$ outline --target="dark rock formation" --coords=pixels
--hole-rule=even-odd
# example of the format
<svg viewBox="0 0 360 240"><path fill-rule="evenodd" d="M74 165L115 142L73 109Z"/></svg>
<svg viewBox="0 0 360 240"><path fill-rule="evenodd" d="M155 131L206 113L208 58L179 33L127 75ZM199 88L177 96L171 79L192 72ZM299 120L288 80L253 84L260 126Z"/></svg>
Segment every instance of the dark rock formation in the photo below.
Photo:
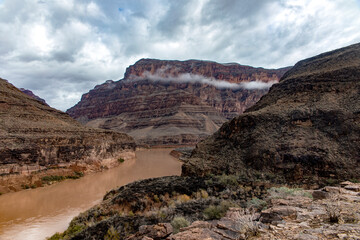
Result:
<svg viewBox="0 0 360 240"><path fill-rule="evenodd" d="M46 101L33 93L31 90L25 89L23 88L18 89L27 95L34 98L35 99L41 102L46 104Z"/></svg>
<svg viewBox="0 0 360 240"><path fill-rule="evenodd" d="M336 180L356 178L360 179L360 43L351 46L326 53L301 61L285 74L278 84L273 85L267 95L263 96L261 100L243 114L224 124L215 134L199 144L193 152L190 161L183 165L183 175L203 175L209 173L236 173L246 170L263 173L271 173L284 177L288 182L307 183L318 183L324 180Z"/></svg>
<svg viewBox="0 0 360 240"><path fill-rule="evenodd" d="M254 197L263 198L267 193L268 184L257 182L257 183L234 176L216 176L204 178L171 176L171 177L154 178L135 182L111 191L105 195L103 201L98 205L81 214L72 220L69 227L64 233L55 235L53 239L104 239L104 236L115 235L120 239L138 239L137 237L142 231L138 232L141 226L162 223L168 223L178 216L184 216L191 222L201 219L214 219L212 214L210 218L203 212L211 206L220 206L215 209L218 218L223 217L228 208L232 206L246 206L246 202Z"/></svg>
<svg viewBox="0 0 360 240"><path fill-rule="evenodd" d="M194 144L214 132L226 121L238 115L257 101L267 92L268 88L258 89L235 84L258 81L264 84L274 81L278 81L288 68L273 70L244 66L237 64L222 64L197 60L181 61L165 61L150 59L142 59L127 69L123 80L115 82L110 80L83 95L81 101L67 111L69 115L88 126L114 130L127 133L143 144L159 145L168 144ZM214 85L219 84L219 80L223 81L220 87Z"/></svg>
<svg viewBox="0 0 360 240"><path fill-rule="evenodd" d="M60 166L65 167L76 162L82 163L101 160L102 159L117 159L120 155L134 153L135 145L133 139L125 134L102 130L91 129L83 126L66 114L30 97L23 93L5 80L0 79L0 174L5 177L0 179L0 185L4 185L9 179L9 175L21 176L23 174L28 174L56 166ZM1 189L1 192L7 192L7 189Z"/></svg>

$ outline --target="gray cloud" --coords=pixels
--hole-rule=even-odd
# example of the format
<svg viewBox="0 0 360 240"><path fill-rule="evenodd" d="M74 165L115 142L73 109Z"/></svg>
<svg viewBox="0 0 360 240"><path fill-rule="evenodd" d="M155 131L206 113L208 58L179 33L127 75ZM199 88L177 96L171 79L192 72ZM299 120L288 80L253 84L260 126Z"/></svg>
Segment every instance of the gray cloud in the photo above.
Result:
<svg viewBox="0 0 360 240"><path fill-rule="evenodd" d="M324 0L320 1L306 0L188 0L181 1L161 0L110 0L106 1L98 0L0 0L0 77L5 78L17 86L30 89L43 98L52 106L62 110L69 108L80 100L81 94L108 79L121 79L127 66L142 58L175 59L203 59L221 62L235 62L248 65L266 67L280 67L292 65L301 59L360 41L360 17L360 0Z"/></svg>

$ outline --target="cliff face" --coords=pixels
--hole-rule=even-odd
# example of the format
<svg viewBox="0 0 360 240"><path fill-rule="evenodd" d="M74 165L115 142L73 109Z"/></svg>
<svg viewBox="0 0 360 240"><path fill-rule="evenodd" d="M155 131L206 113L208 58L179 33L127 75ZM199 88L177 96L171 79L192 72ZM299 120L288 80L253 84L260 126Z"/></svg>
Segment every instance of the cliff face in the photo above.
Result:
<svg viewBox="0 0 360 240"><path fill-rule="evenodd" d="M46 101L33 93L31 90L25 89L23 88L18 89L27 95L34 98L35 99L41 102L46 104Z"/></svg>
<svg viewBox="0 0 360 240"><path fill-rule="evenodd" d="M323 54L299 62L289 71L284 75L279 84L272 86L268 94L262 97L260 101L241 115L224 124L216 133L199 144L194 151L191 158L183 167L183 175L202 175L208 173L236 173L244 171L267 173L283 176L289 182L312 183L330 179L334 180L360 178L360 51L360 43L351 46Z"/></svg>
<svg viewBox="0 0 360 240"><path fill-rule="evenodd" d="M115 82L110 80L83 95L81 101L67 111L69 115L89 126L115 130L127 133L132 136L140 143L155 145L172 144L194 144L203 138L214 132L227 120L241 113L257 101L266 93L271 82L278 81L282 75L287 69L269 70L244 66L237 64L221 64L196 60L182 61L165 61L149 59L142 59L127 69L123 80ZM246 85L246 83L251 81L253 85Z"/></svg>
<svg viewBox="0 0 360 240"><path fill-rule="evenodd" d="M12 175L19 175L23 174L27 175L33 172L44 171L49 168L66 167L76 164L88 163L105 159L117 159L124 154L134 153L135 144L132 138L125 134L102 130L97 130L84 127L66 114L50 107L49 106L26 95L3 79L0 79L0 173L2 177L0 180L0 185L6 185L6 182L15 182L10 179ZM2 189L3 193L10 189Z"/></svg>

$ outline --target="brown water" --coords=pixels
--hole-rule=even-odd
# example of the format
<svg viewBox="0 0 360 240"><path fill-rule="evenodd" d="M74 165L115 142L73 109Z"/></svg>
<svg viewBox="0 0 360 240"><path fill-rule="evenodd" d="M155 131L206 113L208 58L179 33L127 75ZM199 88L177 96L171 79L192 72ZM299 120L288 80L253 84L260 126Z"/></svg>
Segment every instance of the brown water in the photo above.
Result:
<svg viewBox="0 0 360 240"><path fill-rule="evenodd" d="M141 150L136 152L136 160L130 160L122 163L119 167L99 173L89 175L77 180L68 180L51 186L7 194L0 196L0 240L35 240L43 239L54 234L56 232L61 232L65 230L72 218L87 209L100 202L105 193L114 188L137 180L154 177L177 175L181 174L181 163L170 155L170 149L153 149L149 150Z"/></svg>

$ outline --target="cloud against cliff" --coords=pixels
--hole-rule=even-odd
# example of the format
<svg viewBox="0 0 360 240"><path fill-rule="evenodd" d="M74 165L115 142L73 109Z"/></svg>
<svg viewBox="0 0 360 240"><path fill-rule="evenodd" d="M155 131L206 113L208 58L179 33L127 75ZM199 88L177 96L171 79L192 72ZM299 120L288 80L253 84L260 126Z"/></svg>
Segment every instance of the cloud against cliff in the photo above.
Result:
<svg viewBox="0 0 360 240"><path fill-rule="evenodd" d="M274 84L278 82L277 80L267 82L263 82L259 80L239 83L233 83L213 78L207 78L201 75L188 73L179 74L179 75L175 77L170 75L165 72L171 66L158 69L155 73L151 73L146 71L140 76L130 75L129 79L133 81L150 80L156 82L171 82L184 83L201 84L213 86L218 89L229 89L236 90L240 89L255 90L259 90L268 89Z"/></svg>
<svg viewBox="0 0 360 240"><path fill-rule="evenodd" d="M121 79L126 67L141 58L174 59L182 60L191 59L203 59L221 62L233 62L260 67L282 67L291 65L304 58L360 41L360 5L358 0L192 0L173 1L167 0L80 0L0 0L0 77L5 78L18 87L28 88L44 99L52 106L64 110L70 107L80 100L82 94L107 79Z"/></svg>

